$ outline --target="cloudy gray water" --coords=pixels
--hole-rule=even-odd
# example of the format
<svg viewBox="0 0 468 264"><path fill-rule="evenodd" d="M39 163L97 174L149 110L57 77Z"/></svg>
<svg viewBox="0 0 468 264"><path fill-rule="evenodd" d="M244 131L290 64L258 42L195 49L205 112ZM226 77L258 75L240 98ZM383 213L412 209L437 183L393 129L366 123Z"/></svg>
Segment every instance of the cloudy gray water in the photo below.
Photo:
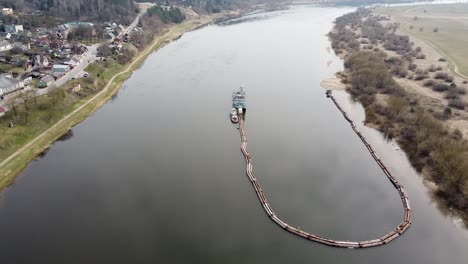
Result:
<svg viewBox="0 0 468 264"><path fill-rule="evenodd" d="M334 19L350 9L310 7L296 7L292 10L254 15L244 22L221 26L210 26L188 34L149 57L142 67L135 72L115 98L74 129L73 137L55 143L44 157L31 163L14 184L2 194L0 209L0 263L390 263L452 263L466 263L468 235L455 218L447 216L430 196L420 177L409 165L404 155L372 129L360 127L389 168L408 190L414 211L414 224L404 235L386 246L363 250L352 250L331 248L298 238L282 230L267 218L245 174L245 162L241 154L238 130L228 119L232 91L242 83L246 85L248 108L246 124L250 152L253 156L254 171L277 214L291 224L313 233L331 238L355 240L372 239L392 230L403 219L403 209L397 192L382 173L358 138L319 86L320 81L331 76L342 67L342 62L326 50L330 45L325 35L331 28ZM350 101L346 93L334 93L352 118L358 121L363 119L362 107Z"/></svg>

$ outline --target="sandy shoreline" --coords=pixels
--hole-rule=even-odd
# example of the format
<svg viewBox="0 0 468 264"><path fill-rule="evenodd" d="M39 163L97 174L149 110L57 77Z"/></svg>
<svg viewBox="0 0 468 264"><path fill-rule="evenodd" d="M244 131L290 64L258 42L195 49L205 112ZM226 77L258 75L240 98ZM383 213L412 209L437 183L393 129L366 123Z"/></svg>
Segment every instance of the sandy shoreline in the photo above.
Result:
<svg viewBox="0 0 468 264"><path fill-rule="evenodd" d="M321 81L320 86L325 89L329 90L340 91L344 91L346 88L345 84L342 83L340 79L335 77L336 78L331 78Z"/></svg>

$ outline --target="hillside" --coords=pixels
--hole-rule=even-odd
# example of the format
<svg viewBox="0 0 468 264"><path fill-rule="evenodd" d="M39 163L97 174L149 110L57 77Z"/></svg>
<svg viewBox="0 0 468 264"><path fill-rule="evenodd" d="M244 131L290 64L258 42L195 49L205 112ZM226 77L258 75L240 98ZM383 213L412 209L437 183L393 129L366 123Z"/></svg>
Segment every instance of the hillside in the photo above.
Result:
<svg viewBox="0 0 468 264"><path fill-rule="evenodd" d="M23 11L40 10L52 16L59 16L66 19L86 21L118 21L122 23L128 23L135 15L135 10L133 0L0 0L1 6L12 7L18 11Z"/></svg>

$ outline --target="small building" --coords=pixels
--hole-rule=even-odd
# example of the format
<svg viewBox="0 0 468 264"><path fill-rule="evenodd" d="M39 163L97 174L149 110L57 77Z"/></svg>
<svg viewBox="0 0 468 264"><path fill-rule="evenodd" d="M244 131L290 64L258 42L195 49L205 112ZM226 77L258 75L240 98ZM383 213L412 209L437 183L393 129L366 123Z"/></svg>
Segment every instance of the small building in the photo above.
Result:
<svg viewBox="0 0 468 264"><path fill-rule="evenodd" d="M6 74L0 74L0 99L7 99L11 97L15 96L20 93L24 90L24 83L22 80L11 77L13 76L9 73L4 73Z"/></svg>
<svg viewBox="0 0 468 264"><path fill-rule="evenodd" d="M18 33L24 31L23 26L24 25L4 25L5 31L5 32L10 33Z"/></svg>
<svg viewBox="0 0 468 264"><path fill-rule="evenodd" d="M26 51L31 49L30 43L23 44L22 42L15 42L13 45L13 46L22 50L22 51Z"/></svg>
<svg viewBox="0 0 468 264"><path fill-rule="evenodd" d="M11 8L3 8L2 11L2 15L6 16L7 15L13 15L14 13L13 9Z"/></svg>
<svg viewBox="0 0 468 264"><path fill-rule="evenodd" d="M79 84L71 88L71 92L74 92L75 93L81 90L81 84Z"/></svg>
<svg viewBox="0 0 468 264"><path fill-rule="evenodd" d="M43 77L42 77L40 81L37 84L38 88L44 88L49 86L55 83L55 79L51 75L47 75Z"/></svg>
<svg viewBox="0 0 468 264"><path fill-rule="evenodd" d="M34 71L30 73L29 76L35 79L37 79L41 77L41 74L38 72Z"/></svg>
<svg viewBox="0 0 468 264"><path fill-rule="evenodd" d="M25 86L32 82L33 78L31 76L27 76L27 77L23 79L23 82Z"/></svg>
<svg viewBox="0 0 468 264"><path fill-rule="evenodd" d="M116 38L116 35L114 33L108 32L110 33L107 33L105 37L108 39L112 39L112 40Z"/></svg>
<svg viewBox="0 0 468 264"><path fill-rule="evenodd" d="M70 67L66 65L55 64L57 65L53 65L52 71L54 74L59 73L57 74L63 73L63 74L69 71L70 69Z"/></svg>
<svg viewBox="0 0 468 264"><path fill-rule="evenodd" d="M82 56L78 55L75 55L68 61L64 63L71 66L76 66L80 64L83 60Z"/></svg>
<svg viewBox="0 0 468 264"><path fill-rule="evenodd" d="M65 23L64 26L68 29L70 29L80 27L93 27L94 25L93 23L87 22L67 22L69 23Z"/></svg>
<svg viewBox="0 0 468 264"><path fill-rule="evenodd" d="M13 45L9 42L5 40L3 41L1 41L0 44L0 52L5 51L11 50L13 47Z"/></svg>
<svg viewBox="0 0 468 264"><path fill-rule="evenodd" d="M11 37L11 33L5 32L0 32L0 38L7 40L9 40Z"/></svg>

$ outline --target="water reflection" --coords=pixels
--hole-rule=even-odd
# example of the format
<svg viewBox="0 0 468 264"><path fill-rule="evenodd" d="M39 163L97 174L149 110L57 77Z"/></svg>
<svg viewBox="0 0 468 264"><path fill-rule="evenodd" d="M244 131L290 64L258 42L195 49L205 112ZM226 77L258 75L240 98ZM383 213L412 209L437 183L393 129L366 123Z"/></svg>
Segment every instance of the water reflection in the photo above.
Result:
<svg viewBox="0 0 468 264"><path fill-rule="evenodd" d="M74 134L74 133L72 129L69 130L60 137L56 140L58 141L62 141L60 142L66 141L72 138Z"/></svg>

